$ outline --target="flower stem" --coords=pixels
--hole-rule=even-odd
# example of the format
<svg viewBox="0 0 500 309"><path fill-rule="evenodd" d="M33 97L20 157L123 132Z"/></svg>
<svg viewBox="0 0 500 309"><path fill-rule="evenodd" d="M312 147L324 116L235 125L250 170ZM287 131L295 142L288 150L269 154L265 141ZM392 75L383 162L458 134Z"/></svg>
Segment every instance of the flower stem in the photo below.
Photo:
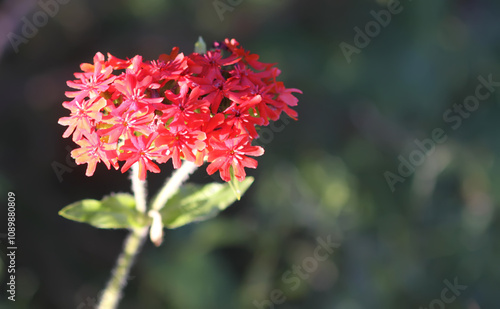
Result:
<svg viewBox="0 0 500 309"><path fill-rule="evenodd" d="M118 303L122 296L122 290L126 285L130 270L134 262L136 256L147 238L149 226L132 229L125 241L122 253L119 256L111 278L107 284L98 305L97 309L113 309L117 308ZM180 187L190 174L196 170L197 166L191 162L185 161L181 167L173 173L162 188L153 202L151 209L154 211L158 211L165 205L167 201ZM140 181L137 163L132 166L131 177L132 189L138 210L145 213L147 209L146 204L146 181Z"/></svg>
<svg viewBox="0 0 500 309"><path fill-rule="evenodd" d="M112 309L116 308L121 297L121 291L126 285L130 270L134 262L135 257L140 250L147 237L149 226L132 229L124 242L123 252L119 256L111 277L103 293L97 308L100 309ZM136 208L141 212L146 213L146 200L147 196L146 189L146 181L140 180L139 175L139 169L138 162L132 165L130 176L132 184L132 190L136 203Z"/></svg>
<svg viewBox="0 0 500 309"><path fill-rule="evenodd" d="M99 302L98 309L112 309L117 308L118 303L121 298L122 290L126 285L131 266L132 266L136 256L147 237L148 233L148 227L142 227L144 228L133 229L130 233L125 241L123 250L118 259L111 278L109 281Z"/></svg>
<svg viewBox="0 0 500 309"><path fill-rule="evenodd" d="M161 189L152 203L151 209L157 211L164 207L167 201L175 194L182 184L182 183L188 179L189 175L193 173L197 168L197 167L193 162L185 161L184 162L181 167L173 173L172 177L169 178Z"/></svg>
<svg viewBox="0 0 500 309"><path fill-rule="evenodd" d="M138 161L132 165L131 170L130 178L132 183L132 189L136 203L136 207L138 211L145 213L146 211L146 198L147 194L146 189L146 180L140 180L139 175L139 168Z"/></svg>

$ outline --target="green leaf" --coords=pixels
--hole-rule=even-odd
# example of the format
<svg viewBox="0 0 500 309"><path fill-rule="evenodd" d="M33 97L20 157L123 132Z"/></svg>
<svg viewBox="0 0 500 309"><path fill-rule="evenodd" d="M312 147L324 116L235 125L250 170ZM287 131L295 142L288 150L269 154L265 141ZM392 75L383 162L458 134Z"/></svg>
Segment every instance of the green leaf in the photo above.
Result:
<svg viewBox="0 0 500 309"><path fill-rule="evenodd" d="M145 226L149 223L149 218L144 214L138 211L135 207L135 201L132 195L124 193L120 193L104 197L101 201L90 199L85 199L71 204L63 208L58 214L68 219L89 224L98 228L114 229L119 228L133 228Z"/></svg>
<svg viewBox="0 0 500 309"><path fill-rule="evenodd" d="M206 44L201 36L200 36L195 44L195 47L194 52L197 53L202 54L206 53Z"/></svg>
<svg viewBox="0 0 500 309"><path fill-rule="evenodd" d="M225 183L211 183L206 185L185 184L177 193L172 196L160 212L162 216L164 226L168 228L176 228L193 222L205 220L216 215L236 201L236 197L233 192L229 184ZM253 177L247 177L244 181L239 184L239 188L242 195L247 190L254 181Z"/></svg>

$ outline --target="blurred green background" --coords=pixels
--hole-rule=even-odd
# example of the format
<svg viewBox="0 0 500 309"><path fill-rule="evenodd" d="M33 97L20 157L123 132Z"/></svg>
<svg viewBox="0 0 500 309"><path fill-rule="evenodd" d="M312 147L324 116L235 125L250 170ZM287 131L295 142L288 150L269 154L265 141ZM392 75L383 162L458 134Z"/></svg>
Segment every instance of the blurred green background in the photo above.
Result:
<svg viewBox="0 0 500 309"><path fill-rule="evenodd" d="M67 157L73 143L61 137L64 130L56 121L68 113L62 106L66 83L82 62L89 62L97 51L125 58L139 54L150 60L176 46L188 54L200 34L208 42L234 37L265 62L277 62L286 86L303 90L298 107L299 121L278 121L275 130L262 131L266 154L259 158L256 181L243 199L214 219L166 232L164 244L158 249L148 242L134 267L120 308L268 308L329 308L342 309L387 308L452 308L475 309L500 308L500 162L499 87L491 87L491 94L470 112L460 112L453 107L475 93L480 76L500 81L500 2L481 0L440 1L426 0L403 0L389 23L378 31L372 11L387 10L388 1L300 1L228 0L212 1L127 0L123 1L71 0L59 5L57 10L32 37L14 49L7 36L11 32L21 36L23 24L43 9L35 1L0 1L1 44L0 75L2 121L0 190L4 200L0 217L6 218L7 191L17 193L17 302L6 301L6 284L2 284L0 308L92 308L111 271L126 233L122 231L100 230L64 219L56 213L67 204L83 198L100 198L110 192L130 191L127 176L100 165L92 178L85 177L85 166L75 167ZM388 171L397 175L400 162L419 149L415 141L429 139L436 128L444 130L447 140L431 149L409 176L399 178L392 191L383 174ZM347 60L339 45L343 42L355 47L355 26L365 33L367 24L374 37ZM339 245L323 260L314 259L319 239L330 239ZM149 175L150 192L154 193L171 170L170 162L162 167L162 175ZM0 279L6 283L5 239L1 240ZM192 178L198 183L212 180L202 168ZM65 172L58 177L53 164L66 166ZM304 273L293 273L297 265L309 270Z"/></svg>

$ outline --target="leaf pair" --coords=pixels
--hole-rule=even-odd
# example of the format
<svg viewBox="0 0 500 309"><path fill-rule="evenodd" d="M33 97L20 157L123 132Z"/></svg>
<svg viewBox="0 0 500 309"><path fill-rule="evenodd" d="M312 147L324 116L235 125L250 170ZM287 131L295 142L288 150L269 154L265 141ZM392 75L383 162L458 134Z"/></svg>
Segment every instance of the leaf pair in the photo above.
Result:
<svg viewBox="0 0 500 309"><path fill-rule="evenodd" d="M194 222L208 219L216 215L236 201L250 186L254 181L253 177L247 177L244 181L238 184L237 190L232 189L233 184L223 183L213 183L202 185L186 184L171 197L159 212L162 218L163 226L172 229ZM150 217L136 209L134 197L127 193L119 193L104 197L101 201L91 199L85 199L71 204L62 209L59 214L68 219L89 224L98 228L110 229L125 228L129 229L143 227L150 225L152 220Z"/></svg>

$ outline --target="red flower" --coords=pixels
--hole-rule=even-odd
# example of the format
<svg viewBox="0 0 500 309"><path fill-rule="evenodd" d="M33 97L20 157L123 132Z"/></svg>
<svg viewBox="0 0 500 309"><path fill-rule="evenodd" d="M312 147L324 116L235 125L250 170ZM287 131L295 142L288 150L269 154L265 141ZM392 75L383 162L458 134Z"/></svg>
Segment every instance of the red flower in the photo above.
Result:
<svg viewBox="0 0 500 309"><path fill-rule="evenodd" d="M163 100L163 98L148 98L145 91L152 81L151 77L148 76L143 79L139 81L136 75L132 73L127 73L125 76L125 80L117 80L114 84L114 86L119 93L123 96L123 101L119 107L119 111L124 111L129 109L135 111L148 112L149 110L153 110L157 103L161 103Z"/></svg>
<svg viewBox="0 0 500 309"><path fill-rule="evenodd" d="M80 89L80 91L68 92L64 93L70 98L75 97L81 94L85 96L89 96L92 98L97 96L101 93L106 91L109 87L109 84L112 83L116 76L110 76L113 70L110 66L102 70L102 65L100 62L96 62L93 73L83 73L75 74L80 80L71 81L67 81L67 85L72 88L76 89Z"/></svg>
<svg viewBox="0 0 500 309"><path fill-rule="evenodd" d="M132 134L131 138L126 140L124 145L120 147L120 151L124 151L118 156L118 160L124 160L126 161L121 170L122 173L128 170L134 163L139 162L139 177L142 181L146 179L146 169L155 173L159 173L160 169L152 160L161 155L163 149L154 145L153 144L159 133L154 133L149 136L142 135L138 137Z"/></svg>
<svg viewBox="0 0 500 309"><path fill-rule="evenodd" d="M161 80L165 80L178 79L181 75L188 67L186 60L183 53L178 54L178 48L174 48L169 56L165 54L160 55L158 61L151 61L150 66L150 70L153 76L156 76L156 79Z"/></svg>
<svg viewBox="0 0 500 309"><path fill-rule="evenodd" d="M247 155L254 156L260 156L264 153L264 149L259 146L251 146L249 138L244 135L237 137L228 139L223 142L214 138L210 139L210 145L213 150L208 153L208 161L212 163L207 168L207 172L210 176L218 170L220 171L221 178L225 181L230 181L230 167L232 167L236 178L240 181L243 181L246 176L244 167L255 168L257 167L257 160L247 157Z"/></svg>
<svg viewBox="0 0 500 309"><path fill-rule="evenodd" d="M107 64L112 67L116 70L125 69L129 67L131 63L131 60L123 60L116 57L115 57L109 53L107 54L108 58Z"/></svg>
<svg viewBox="0 0 500 309"><path fill-rule="evenodd" d="M210 118L208 107L210 103L204 99L199 99L200 95L200 91L199 87L192 89L188 95L189 87L187 84L182 84L178 95L173 94L172 92L167 90L165 93L165 97L173 103L165 105L162 116L164 122L171 120L170 127L179 127L183 128L186 127L195 128L199 126Z"/></svg>
<svg viewBox="0 0 500 309"><path fill-rule="evenodd" d="M58 123L62 125L69 126L66 130L63 135L64 138L68 137L74 132L73 139L75 141L80 139L83 132L91 133L95 122L100 121L103 115L99 111L106 106L106 102L104 99L97 97L88 101L84 99L85 94L81 94L73 100L69 102L64 102L63 106L71 111L70 117L63 117L59 119Z"/></svg>
<svg viewBox="0 0 500 309"><path fill-rule="evenodd" d="M232 65L239 61L238 56L234 54L227 58L223 59L222 54L220 49L216 49L215 51L207 51L207 53L203 55L197 54L195 53L190 57L191 61L191 70L196 74L202 74L208 76L215 74L221 74L220 70L222 66Z"/></svg>
<svg viewBox="0 0 500 309"><path fill-rule="evenodd" d="M193 86L200 89L201 95L207 95L203 98L209 102L211 112L214 114L218 111L220 105L223 98L228 97L233 95L235 96L239 95L234 91L240 91L245 89L245 87L237 85L237 81L233 80L226 81L222 76L210 75L203 78L201 77L191 77L190 80Z"/></svg>
<svg viewBox="0 0 500 309"><path fill-rule="evenodd" d="M294 119L296 119L298 115L296 111L292 110L289 106L296 106L298 102L298 99L291 93L296 92L302 94L302 91L298 89L292 88L285 88L284 84L281 82L277 82L275 88L275 90L278 95L278 100L285 103L286 105L281 106L281 107L288 115Z"/></svg>
<svg viewBox="0 0 500 309"><path fill-rule="evenodd" d="M158 162L163 163L172 157L172 162L175 169L179 168L181 165L181 157L188 161L195 162L196 160L196 155L197 151L202 151L205 147L206 134L201 131L189 131L187 128L183 129L176 127L169 130L160 130L161 134L156 143L159 145L163 145L168 151L167 155L162 157Z"/></svg>
<svg viewBox="0 0 500 309"><path fill-rule="evenodd" d="M258 61L258 60L260 56L256 54L251 54L250 51L247 51L240 47L239 46L240 44L234 39L228 40L230 39L225 39L224 44L227 48L233 52L233 55L243 57L244 61L254 68L258 70L264 70L268 69L274 65L274 64L263 63Z"/></svg>
<svg viewBox="0 0 500 309"><path fill-rule="evenodd" d="M226 123L227 125L235 128L242 134L249 134L253 138L258 138L258 134L255 128L256 125L261 125L265 122L262 118L258 117L255 111L250 112L251 110L247 108L242 108L235 106L225 111L226 116L227 114Z"/></svg>
<svg viewBox="0 0 500 309"><path fill-rule="evenodd" d="M121 136L125 139L128 139L132 136L134 131L137 132L148 135L152 132L150 126L154 116L155 115L151 113L131 112L126 112L121 115L115 110L108 115L103 117L103 122L112 125L112 127L104 129L99 130L99 136L108 136L108 142L117 142Z"/></svg>
<svg viewBox="0 0 500 309"><path fill-rule="evenodd" d="M96 168L97 162L103 161L109 170L111 165L116 168L118 168L116 161L116 145L102 142L97 134L84 132L83 135L86 137L75 142L81 147L73 150L72 150L71 154L75 161L79 165L87 162L86 176L92 176Z"/></svg>

